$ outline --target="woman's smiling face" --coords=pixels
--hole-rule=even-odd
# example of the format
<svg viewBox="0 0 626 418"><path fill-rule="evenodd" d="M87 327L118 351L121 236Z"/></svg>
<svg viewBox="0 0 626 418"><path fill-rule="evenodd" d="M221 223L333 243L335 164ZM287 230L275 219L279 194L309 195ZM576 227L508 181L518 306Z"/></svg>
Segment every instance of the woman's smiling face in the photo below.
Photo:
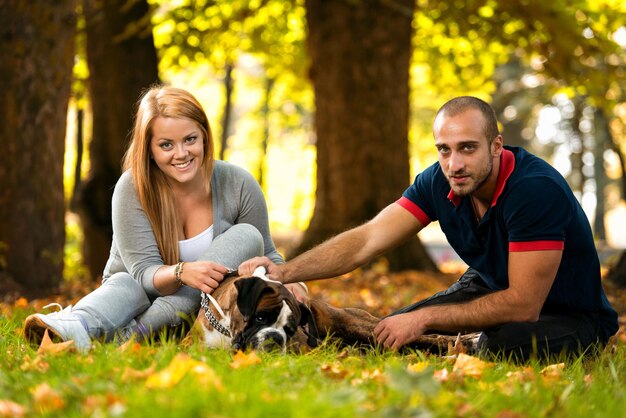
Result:
<svg viewBox="0 0 626 418"><path fill-rule="evenodd" d="M158 117L154 121L152 128L152 136L150 142L150 150L151 156L158 167L171 181L181 184L190 183L195 180L201 180L202 176L201 168L203 163L204 151L204 142L201 130L194 121L183 118Z"/></svg>

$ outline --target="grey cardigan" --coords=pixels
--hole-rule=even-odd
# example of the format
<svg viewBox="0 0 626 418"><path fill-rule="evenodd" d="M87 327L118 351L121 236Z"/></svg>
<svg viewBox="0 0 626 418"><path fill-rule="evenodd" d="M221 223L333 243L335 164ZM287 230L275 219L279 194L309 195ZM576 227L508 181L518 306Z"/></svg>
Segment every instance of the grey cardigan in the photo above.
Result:
<svg viewBox="0 0 626 418"><path fill-rule="evenodd" d="M153 277L158 268L164 265L151 225L138 200L132 181L131 173L127 171L122 174L115 187L112 200L112 212L113 234L109 258L103 272L103 280L118 272L126 272L139 281L149 297L153 298L161 296L154 286ZM254 178L245 170L227 162L216 160L211 180L211 191L213 206L213 236L216 237L237 223L247 223L256 227L264 238L264 254L275 263L284 263L282 256L278 253L270 235L266 202L262 190Z"/></svg>

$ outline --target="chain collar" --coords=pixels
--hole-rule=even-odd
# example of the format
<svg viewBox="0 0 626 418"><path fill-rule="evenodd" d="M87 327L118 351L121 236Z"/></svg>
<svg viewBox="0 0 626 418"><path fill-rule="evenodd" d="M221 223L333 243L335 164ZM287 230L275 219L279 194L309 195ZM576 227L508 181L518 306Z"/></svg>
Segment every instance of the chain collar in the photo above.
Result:
<svg viewBox="0 0 626 418"><path fill-rule="evenodd" d="M227 337L231 338L230 330L220 323L215 316L210 308L209 304L209 300L212 302L220 314L224 317L225 316L219 305L215 299L209 295L201 291L201 306L204 310L204 314L210 325L219 332ZM229 269L229 271L225 274L224 279L233 276L237 276L237 269Z"/></svg>
<svg viewBox="0 0 626 418"><path fill-rule="evenodd" d="M231 334L229 330L217 320L217 319L210 308L209 303L209 299L207 294L201 291L201 306L204 310L205 316L211 326L219 332L227 337L231 338Z"/></svg>

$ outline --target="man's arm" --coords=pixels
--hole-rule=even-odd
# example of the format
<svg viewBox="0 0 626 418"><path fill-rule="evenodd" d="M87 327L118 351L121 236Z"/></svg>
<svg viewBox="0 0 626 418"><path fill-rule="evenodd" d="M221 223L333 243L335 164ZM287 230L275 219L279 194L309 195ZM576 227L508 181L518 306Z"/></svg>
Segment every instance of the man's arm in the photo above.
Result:
<svg viewBox="0 0 626 418"><path fill-rule="evenodd" d="M273 278L288 283L334 277L348 272L390 249L395 247L420 231L423 226L411 213L396 203L392 203L384 209L373 219L362 225L342 233L330 239L297 257L283 265L275 265L263 257L254 258L243 263L239 268L239 274L251 274L256 267L263 265L268 269L268 274Z"/></svg>
<svg viewBox="0 0 626 418"><path fill-rule="evenodd" d="M537 320L555 278L561 259L562 251L543 251L513 252L509 253L509 288L495 292L466 303L425 307L415 311L386 318L379 323L375 330L376 339L386 347L397 349L406 344L414 341L428 330L455 331L453 332L485 329L499 324L513 322L533 322Z"/></svg>

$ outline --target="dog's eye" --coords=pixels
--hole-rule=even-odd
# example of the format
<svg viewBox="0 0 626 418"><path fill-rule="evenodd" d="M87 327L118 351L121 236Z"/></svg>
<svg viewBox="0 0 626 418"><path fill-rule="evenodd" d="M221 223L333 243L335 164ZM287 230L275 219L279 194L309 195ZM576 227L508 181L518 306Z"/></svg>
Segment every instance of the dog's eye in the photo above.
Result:
<svg viewBox="0 0 626 418"><path fill-rule="evenodd" d="M267 319L267 315L264 313L257 313L255 317L255 321L258 323L266 323L268 318Z"/></svg>

